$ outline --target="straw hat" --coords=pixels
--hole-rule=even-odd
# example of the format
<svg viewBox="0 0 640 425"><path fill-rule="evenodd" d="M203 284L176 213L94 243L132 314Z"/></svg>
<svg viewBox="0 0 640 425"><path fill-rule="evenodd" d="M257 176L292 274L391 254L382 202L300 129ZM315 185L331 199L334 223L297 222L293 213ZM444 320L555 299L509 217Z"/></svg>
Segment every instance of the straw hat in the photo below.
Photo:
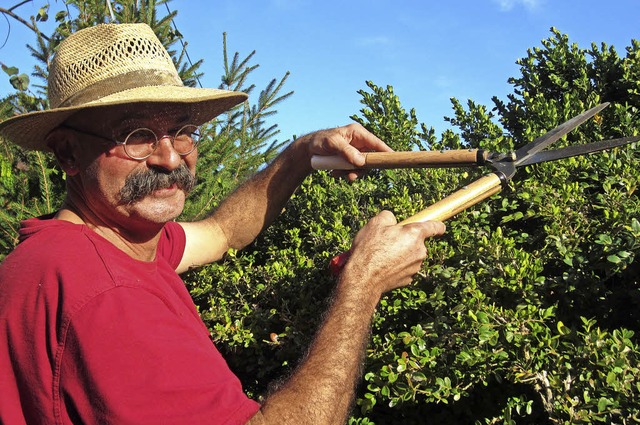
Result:
<svg viewBox="0 0 640 425"><path fill-rule="evenodd" d="M60 44L49 68L48 95L51 109L15 116L0 123L0 136L27 149L48 150L45 141L46 135L78 111L89 108L140 103L150 103L180 105L189 113L193 124L200 125L247 99L246 93L213 89L193 88L184 86L169 55L150 27L145 24L102 24L73 33Z"/></svg>

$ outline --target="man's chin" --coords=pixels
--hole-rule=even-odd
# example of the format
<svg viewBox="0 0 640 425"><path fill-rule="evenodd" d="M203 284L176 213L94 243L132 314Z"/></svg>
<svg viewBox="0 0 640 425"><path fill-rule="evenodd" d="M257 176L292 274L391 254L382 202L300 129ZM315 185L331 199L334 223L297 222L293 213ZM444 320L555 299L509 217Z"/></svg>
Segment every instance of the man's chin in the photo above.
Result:
<svg viewBox="0 0 640 425"><path fill-rule="evenodd" d="M165 191L157 192L153 193L124 206L129 209L131 217L137 217L146 221L161 224L174 220L183 212L186 195L182 190L169 193Z"/></svg>

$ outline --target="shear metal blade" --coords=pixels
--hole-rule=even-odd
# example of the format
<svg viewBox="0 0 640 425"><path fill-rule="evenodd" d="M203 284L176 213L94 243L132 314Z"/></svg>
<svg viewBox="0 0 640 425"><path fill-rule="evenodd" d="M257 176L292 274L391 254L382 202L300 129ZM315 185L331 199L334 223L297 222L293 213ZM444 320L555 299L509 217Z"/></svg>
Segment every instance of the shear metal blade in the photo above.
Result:
<svg viewBox="0 0 640 425"><path fill-rule="evenodd" d="M565 122L552 130L541 136L530 143L516 150L515 155L516 159L515 164L516 166L525 165L523 162L533 155L539 152L565 135L589 119L608 106L610 103L603 103L582 113L579 115Z"/></svg>
<svg viewBox="0 0 640 425"><path fill-rule="evenodd" d="M540 152L529 156L520 162L518 165L522 166L557 160L570 157L583 155L613 148L636 142L640 140L640 136L631 136L629 137L619 138L580 145L576 145L558 149Z"/></svg>

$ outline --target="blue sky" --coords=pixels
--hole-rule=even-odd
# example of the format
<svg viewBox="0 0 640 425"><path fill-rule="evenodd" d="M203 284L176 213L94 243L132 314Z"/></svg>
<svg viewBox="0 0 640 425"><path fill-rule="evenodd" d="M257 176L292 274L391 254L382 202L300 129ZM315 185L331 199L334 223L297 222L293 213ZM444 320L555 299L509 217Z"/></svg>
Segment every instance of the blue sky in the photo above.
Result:
<svg viewBox="0 0 640 425"><path fill-rule="evenodd" d="M188 42L188 52L192 59L205 58L203 86L218 86L222 70L222 33L227 32L228 51L246 55L256 49L254 63L261 65L252 75L259 90L271 80L292 72L284 88L296 93L278 107L278 114L271 120L281 128L280 140L322 128L332 127L350 122L349 116L362 109L357 91L366 88L365 81L370 80L381 86L391 85L406 109L415 108L420 121L441 131L447 126L442 116L452 115L450 98L455 97L464 102L468 99L491 106L491 96L504 97L512 90L506 79L518 75L517 59L526 56L528 48L541 46L541 40L551 36L550 27L556 27L581 47L589 47L591 42L613 44L622 56L633 39L640 39L640 0L441 0L437 1L419 0L326 0L322 1L300 0L173 0L169 6L180 11L175 23ZM11 35L0 53L0 61L20 66L22 72L28 71L30 61L23 46L33 38L17 22L11 22ZM22 16L35 13L41 1L17 9ZM7 79L0 75L0 96L10 91ZM7 22L0 19L0 46L6 36ZM19 0L0 0L6 8ZM61 7L59 1L52 1L52 7Z"/></svg>

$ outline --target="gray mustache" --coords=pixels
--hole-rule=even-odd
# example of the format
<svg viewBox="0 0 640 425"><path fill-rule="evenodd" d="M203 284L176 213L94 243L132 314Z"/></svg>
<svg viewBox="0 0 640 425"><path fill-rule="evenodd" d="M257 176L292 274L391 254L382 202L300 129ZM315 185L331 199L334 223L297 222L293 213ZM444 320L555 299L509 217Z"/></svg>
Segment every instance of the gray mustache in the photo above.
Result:
<svg viewBox="0 0 640 425"><path fill-rule="evenodd" d="M141 199L150 194L155 190L167 188L175 184L187 194L193 189L196 180L195 177L183 163L178 168L167 173L157 169L151 169L133 174L127 177L124 185L120 191L120 204L131 204Z"/></svg>

